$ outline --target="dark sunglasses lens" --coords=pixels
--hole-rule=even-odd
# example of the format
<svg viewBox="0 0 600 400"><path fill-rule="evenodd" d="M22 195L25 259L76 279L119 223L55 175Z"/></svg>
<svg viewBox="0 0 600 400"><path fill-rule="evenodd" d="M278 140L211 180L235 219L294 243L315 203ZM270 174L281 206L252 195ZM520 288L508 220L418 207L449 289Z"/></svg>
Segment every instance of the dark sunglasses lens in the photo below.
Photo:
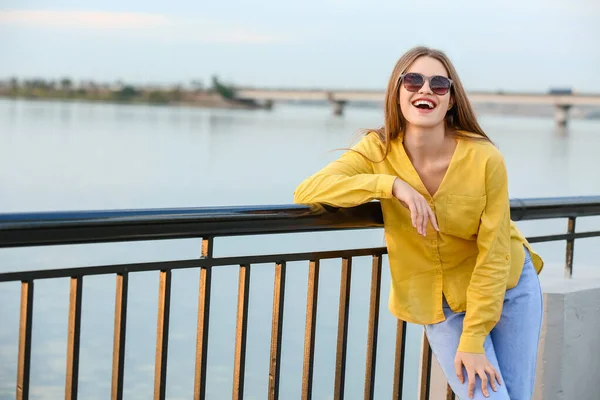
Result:
<svg viewBox="0 0 600 400"><path fill-rule="evenodd" d="M435 94L441 95L445 95L449 91L451 84L450 80L448 78L441 76L433 76L430 81L431 89Z"/></svg>
<svg viewBox="0 0 600 400"><path fill-rule="evenodd" d="M409 91L414 92L419 90L424 84L424 80L422 76L418 74L413 73L409 73L404 76L403 82L404 80L404 87Z"/></svg>

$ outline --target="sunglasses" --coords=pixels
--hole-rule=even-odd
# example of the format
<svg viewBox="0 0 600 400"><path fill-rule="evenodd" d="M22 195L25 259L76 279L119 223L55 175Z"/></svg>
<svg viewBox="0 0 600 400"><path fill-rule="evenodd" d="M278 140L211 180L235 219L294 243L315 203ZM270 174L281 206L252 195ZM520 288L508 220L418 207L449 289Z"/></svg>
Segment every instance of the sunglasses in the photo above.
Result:
<svg viewBox="0 0 600 400"><path fill-rule="evenodd" d="M437 75L429 77L426 77L419 73L404 73L400 78L406 90L412 92L416 92L422 88L427 78L431 91L437 95L443 96L449 92L452 84L452 80L446 77Z"/></svg>

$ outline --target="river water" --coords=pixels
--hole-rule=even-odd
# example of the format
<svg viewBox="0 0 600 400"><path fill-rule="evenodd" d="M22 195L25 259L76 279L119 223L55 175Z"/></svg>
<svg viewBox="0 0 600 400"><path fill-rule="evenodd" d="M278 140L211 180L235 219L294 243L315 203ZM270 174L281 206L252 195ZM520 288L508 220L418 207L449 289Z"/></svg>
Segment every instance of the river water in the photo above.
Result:
<svg viewBox="0 0 600 400"><path fill-rule="evenodd" d="M350 146L358 128L377 127L381 122L380 110L347 107L345 117L334 117L328 108L277 105L273 111L214 110L178 107L0 100L0 212L291 204L293 190L301 180L341 154L335 148ZM600 195L599 169L600 121L572 120L567 130L556 129L553 119L483 115L479 121L506 157L512 198L590 195ZM0 271L69 267L118 263L186 259L200 256L200 240L180 240L0 250ZM64 398L69 280L37 281L35 288L31 383L31 399ZM83 399L108 399L110 392L115 277L91 277L84 279L79 392ZM157 306L158 273L135 273L130 276L125 379L125 399L152 398ZM197 310L198 269L173 272L167 398L188 399L193 389L194 357ZM237 292L237 266L216 268L213 279L207 396L211 400L231 397ZM245 399L265 399L267 390L273 285L273 265L257 265L252 268L251 282ZM381 229L361 232L279 235L222 239L215 241L215 256L273 253L378 246L384 241ZM287 279L281 378L281 399L298 398L301 387L302 359L308 270L306 263L289 263ZM319 291L314 388L314 399L332 399L340 270L339 260L322 262ZM346 394L363 394L371 260L360 257L353 266ZM0 284L0 399L13 399L16 371L20 284ZM389 275L384 261L375 398L390 398L395 322L387 310ZM416 395L420 328L409 326L404 392L409 400ZM564 243L536 245L550 271L560 271L564 263ZM566 230L566 220L518 223L527 235L557 233ZM598 239L577 240L574 266L596 263ZM599 218L578 219L578 231L598 227Z"/></svg>

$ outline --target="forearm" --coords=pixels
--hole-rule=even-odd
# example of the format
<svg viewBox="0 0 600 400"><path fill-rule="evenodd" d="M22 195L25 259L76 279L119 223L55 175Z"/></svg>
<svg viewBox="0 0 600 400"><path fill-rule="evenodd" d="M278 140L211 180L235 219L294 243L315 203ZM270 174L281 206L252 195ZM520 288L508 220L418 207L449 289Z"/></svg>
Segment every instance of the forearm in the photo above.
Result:
<svg viewBox="0 0 600 400"><path fill-rule="evenodd" d="M392 175L382 174L360 174L349 176L341 174L329 174L322 172L314 175L303 181L296 189L294 193L294 203L311 204L315 203L326 204L338 207L350 207L365 203L376 199L391 198L393 186L396 177Z"/></svg>

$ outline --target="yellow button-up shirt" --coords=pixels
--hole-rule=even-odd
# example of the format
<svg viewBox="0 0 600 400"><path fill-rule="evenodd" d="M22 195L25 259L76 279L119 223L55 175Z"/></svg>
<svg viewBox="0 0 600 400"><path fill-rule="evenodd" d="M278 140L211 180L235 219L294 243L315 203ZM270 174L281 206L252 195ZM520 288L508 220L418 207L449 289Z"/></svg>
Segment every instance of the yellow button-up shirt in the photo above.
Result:
<svg viewBox="0 0 600 400"><path fill-rule="evenodd" d="M433 324L445 320L442 305L443 295L454 312L466 312L458 351L484 353L484 340L500 318L506 289L516 286L522 270L525 255L523 245L531 252L534 265L538 273L543 269L543 261L532 249L510 217L507 173L503 156L490 142L457 137L457 146L445 175L437 191L432 197L425 187L405 151L401 138L392 141L390 152L382 163L383 148L376 134L371 132L352 148L357 151L347 151L342 156L302 182L294 192L294 202L304 204L326 204L338 207L351 207L374 200L380 200L384 221L384 227L391 277L389 308L392 314L399 319L418 324ZM428 223L426 237L420 235L412 225L410 213L392 194L393 183L397 176L424 196L437 218L439 233ZM374 163L357 152L363 153Z"/></svg>

